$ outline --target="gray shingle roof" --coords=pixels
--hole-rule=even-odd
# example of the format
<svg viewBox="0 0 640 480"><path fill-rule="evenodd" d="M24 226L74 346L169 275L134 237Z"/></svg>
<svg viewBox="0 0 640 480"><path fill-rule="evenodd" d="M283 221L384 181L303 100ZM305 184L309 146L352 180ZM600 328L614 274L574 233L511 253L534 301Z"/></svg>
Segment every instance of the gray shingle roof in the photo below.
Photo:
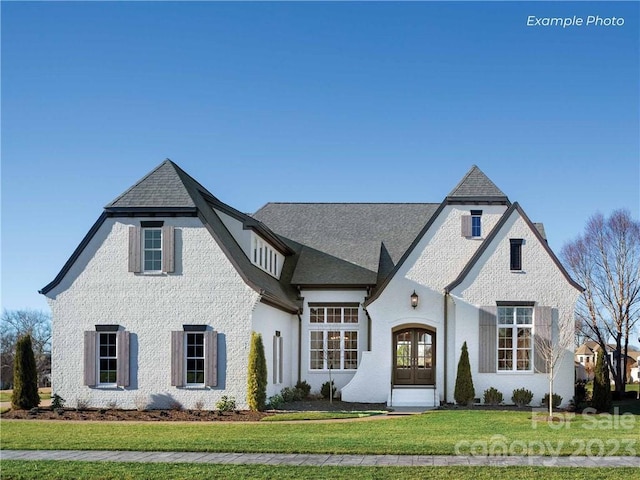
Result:
<svg viewBox="0 0 640 480"><path fill-rule="evenodd" d="M161 164L106 206L107 209L128 208L140 207L145 208L194 208L195 204L191 196L187 190L175 164L167 159Z"/></svg>
<svg viewBox="0 0 640 480"><path fill-rule="evenodd" d="M317 250L354 264L373 272L378 272L381 247L383 242L394 264L399 260L423 227L435 212L439 204L428 203L420 204L358 203L268 203L252 216L267 225L275 233Z"/></svg>
<svg viewBox="0 0 640 480"><path fill-rule="evenodd" d="M340 259L309 247L303 246L300 251L294 272L291 278L291 284L298 286L336 285L349 286L354 286L375 285L377 278L377 273Z"/></svg>
<svg viewBox="0 0 640 480"><path fill-rule="evenodd" d="M458 198L491 197L504 197L506 200L506 196L475 164L472 167L454 189L449 193L448 197L453 199Z"/></svg>

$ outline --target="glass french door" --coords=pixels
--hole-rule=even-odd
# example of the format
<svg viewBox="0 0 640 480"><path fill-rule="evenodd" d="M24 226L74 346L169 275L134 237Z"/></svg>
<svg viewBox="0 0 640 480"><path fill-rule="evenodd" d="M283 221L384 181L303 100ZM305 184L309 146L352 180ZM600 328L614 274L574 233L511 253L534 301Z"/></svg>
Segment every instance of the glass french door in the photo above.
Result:
<svg viewBox="0 0 640 480"><path fill-rule="evenodd" d="M435 352L435 333L425 329L415 328L411 328L395 332L393 335L394 341L394 363L393 380L395 385L433 385L435 377L434 374Z"/></svg>

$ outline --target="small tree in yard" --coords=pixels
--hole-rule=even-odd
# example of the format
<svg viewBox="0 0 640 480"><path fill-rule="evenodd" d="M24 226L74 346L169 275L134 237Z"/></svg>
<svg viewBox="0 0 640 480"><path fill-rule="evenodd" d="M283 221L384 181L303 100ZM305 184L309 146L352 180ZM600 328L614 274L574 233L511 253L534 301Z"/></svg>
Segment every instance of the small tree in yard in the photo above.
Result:
<svg viewBox="0 0 640 480"><path fill-rule="evenodd" d="M248 374L248 401L249 409L253 411L261 411L265 409L266 403L267 369L263 343L260 333L252 332L249 357Z"/></svg>
<svg viewBox="0 0 640 480"><path fill-rule="evenodd" d="M573 359L572 351L575 340L575 327L572 315L557 319L557 323L552 320L551 315L549 315L549 323L542 322L534 337L534 346L537 356L540 358L542 365L536 365L536 370L546 374L549 383L548 398L554 399L554 381L556 376L565 357ZM548 403L548 409L549 417L553 417L553 400Z"/></svg>
<svg viewBox="0 0 640 480"><path fill-rule="evenodd" d="M475 393L471 373L467 345L465 341L462 347L460 359L458 365L454 396L455 400L458 404L467 405L474 401Z"/></svg>
<svg viewBox="0 0 640 480"><path fill-rule="evenodd" d="M592 403L592 407L599 411L606 412L610 410L612 403L612 398L608 364L605 361L603 351L599 349L597 356L593 386Z"/></svg>
<svg viewBox="0 0 640 480"><path fill-rule="evenodd" d="M12 397L12 408L17 409L30 409L38 406L40 402L37 384L37 372L35 359L32 347L31 335L25 335L19 339L16 345L16 352L14 370L14 387Z"/></svg>

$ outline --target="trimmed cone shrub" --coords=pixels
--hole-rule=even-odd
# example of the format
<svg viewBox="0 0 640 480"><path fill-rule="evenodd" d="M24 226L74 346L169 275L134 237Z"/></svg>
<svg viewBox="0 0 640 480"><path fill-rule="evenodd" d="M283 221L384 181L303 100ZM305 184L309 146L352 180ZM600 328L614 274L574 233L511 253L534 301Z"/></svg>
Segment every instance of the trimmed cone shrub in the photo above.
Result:
<svg viewBox="0 0 640 480"><path fill-rule="evenodd" d="M25 335L18 340L16 346L16 353L14 367L14 387L12 397L12 408L19 409L28 410L38 406L40 401L37 384L37 372L35 359L32 347L31 335Z"/></svg>
<svg viewBox="0 0 640 480"><path fill-rule="evenodd" d="M458 404L465 405L472 403L475 397L475 393L471 373L467 345L464 341L462 348L457 373L454 395L454 399Z"/></svg>
<svg viewBox="0 0 640 480"><path fill-rule="evenodd" d="M597 359L594 374L593 389L591 405L592 407L601 412L607 412L611 409L612 403L612 397L608 366L606 361L605 361L602 349L600 349L597 355Z"/></svg>
<svg viewBox="0 0 640 480"><path fill-rule="evenodd" d="M248 369L248 401L249 409L253 411L261 411L265 409L266 405L267 369L263 343L260 333L252 332Z"/></svg>

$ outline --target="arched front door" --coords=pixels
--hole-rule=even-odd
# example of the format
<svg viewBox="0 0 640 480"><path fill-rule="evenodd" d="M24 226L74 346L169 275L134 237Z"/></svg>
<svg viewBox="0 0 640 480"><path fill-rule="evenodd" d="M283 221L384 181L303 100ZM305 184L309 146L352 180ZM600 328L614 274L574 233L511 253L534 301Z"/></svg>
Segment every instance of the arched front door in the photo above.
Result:
<svg viewBox="0 0 640 480"><path fill-rule="evenodd" d="M393 380L395 385L433 385L435 382L435 332L422 328L407 328L393 333L394 345L394 363Z"/></svg>

